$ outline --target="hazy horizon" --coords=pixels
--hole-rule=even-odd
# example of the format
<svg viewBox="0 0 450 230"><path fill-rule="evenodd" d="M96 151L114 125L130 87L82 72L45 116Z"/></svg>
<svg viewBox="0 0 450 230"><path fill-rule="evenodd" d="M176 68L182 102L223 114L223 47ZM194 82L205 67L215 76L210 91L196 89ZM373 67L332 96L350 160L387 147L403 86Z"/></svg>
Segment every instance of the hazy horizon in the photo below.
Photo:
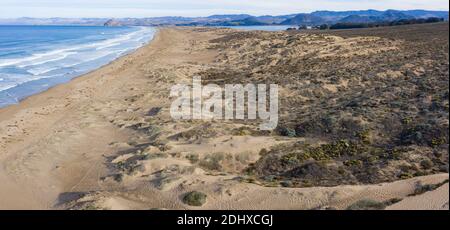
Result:
<svg viewBox="0 0 450 230"><path fill-rule="evenodd" d="M68 2L63 2L52 0L3 0L0 4L0 18L5 19L12 19L25 17L36 18L139 18L176 16L183 17L202 17L220 14L248 14L256 16L269 15L283 15L301 13L307 13L324 10L335 11L364 10L372 9L377 10L386 10L390 9L401 10L425 10L448 11L449 5L447 0L414 0L410 1L402 0L313 0L268 0L263 3L256 0L251 0L244 2L237 0L215 0L207 2L196 0L167 0L163 1L159 0L136 0L132 1L120 0L79 0Z"/></svg>

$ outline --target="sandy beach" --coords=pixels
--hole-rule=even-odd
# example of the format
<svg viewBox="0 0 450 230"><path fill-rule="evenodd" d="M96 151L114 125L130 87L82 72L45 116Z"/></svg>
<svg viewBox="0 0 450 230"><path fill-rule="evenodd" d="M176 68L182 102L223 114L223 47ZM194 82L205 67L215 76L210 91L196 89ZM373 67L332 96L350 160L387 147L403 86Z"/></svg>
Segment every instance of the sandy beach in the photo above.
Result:
<svg viewBox="0 0 450 230"><path fill-rule="evenodd" d="M303 179L298 186L281 186L277 181L273 185L264 172L264 153L273 154L270 150L275 146L289 145L300 141L321 144L328 140L307 136L293 138L289 136L261 133L256 129L258 122L214 121L174 121L169 114L171 101L169 97L170 87L179 83L190 83L194 75L200 74L207 82L221 85L225 78L242 82L254 80L266 83L265 69L253 66L248 60L260 61L281 75L311 54L324 60L371 56L404 49L405 40L381 38L374 36L355 36L311 34L290 34L286 32L262 32L255 38L257 32L238 32L228 29L182 28L161 28L151 43L95 71L26 99L18 104L0 109L0 209L278 209L346 209L359 201L375 202L387 209L448 209L448 153L437 157L432 153L445 152L445 148L434 150L416 143L414 149L405 150L411 157L384 161L379 176L365 180L359 170L346 168L352 175L326 186L325 182L334 179L330 168L322 182L311 180L308 187ZM281 125L288 127L296 111L300 117L313 107L320 109L323 104L308 104L316 94L346 94L349 88L371 84L361 78L348 80L342 79L318 82L308 79L298 85L291 82L287 79L277 78L281 86L280 97L288 98L281 103L282 120ZM208 196L203 206L191 206L183 202L184 193L198 190ZM403 79L399 72L386 71L376 76L380 79L393 78ZM437 165L426 168L419 166L428 158ZM400 164L412 166L401 174L395 166ZM373 142L386 137L374 132L370 137ZM290 44L288 39L295 39L294 45L287 50L278 44ZM309 94L299 94L301 86L310 87ZM411 62L411 69L420 72L419 63ZM283 183L291 172L278 174ZM232 72L237 69L249 69L248 73ZM254 172L245 174L247 167L255 167ZM377 118L390 116L384 114L372 113ZM311 73L317 70L315 65L309 65ZM448 122L448 115L437 122ZM269 61L257 57L271 57ZM418 164L419 170L411 167ZM363 124L369 122L361 118ZM328 166L334 168L332 161Z"/></svg>

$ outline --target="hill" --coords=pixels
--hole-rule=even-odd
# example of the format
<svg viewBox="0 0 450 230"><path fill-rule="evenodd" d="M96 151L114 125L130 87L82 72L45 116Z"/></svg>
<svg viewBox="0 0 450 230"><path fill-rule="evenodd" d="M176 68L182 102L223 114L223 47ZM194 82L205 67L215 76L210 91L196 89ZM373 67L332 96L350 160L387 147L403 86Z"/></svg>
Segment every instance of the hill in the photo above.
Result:
<svg viewBox="0 0 450 230"><path fill-rule="evenodd" d="M317 25L325 23L326 21L324 18L320 17L310 14L299 14L294 17L290 19L288 19L280 23L280 24L285 25Z"/></svg>
<svg viewBox="0 0 450 230"><path fill-rule="evenodd" d="M310 13L304 13L274 16L270 15L256 16L245 14L213 15L206 17L179 17L175 16L159 17L137 18L116 18L112 20L108 18L28 18L6 19L0 19L0 25L99 25L108 25L114 22L118 25L129 26L162 26L166 25L199 26L204 26L213 25L218 26L241 25L307 25L332 24L342 22L350 23L373 22L380 22L407 19L420 19L434 17L448 20L448 11L407 10L409 11L391 10L382 11L372 10L363 10L361 11L318 11Z"/></svg>

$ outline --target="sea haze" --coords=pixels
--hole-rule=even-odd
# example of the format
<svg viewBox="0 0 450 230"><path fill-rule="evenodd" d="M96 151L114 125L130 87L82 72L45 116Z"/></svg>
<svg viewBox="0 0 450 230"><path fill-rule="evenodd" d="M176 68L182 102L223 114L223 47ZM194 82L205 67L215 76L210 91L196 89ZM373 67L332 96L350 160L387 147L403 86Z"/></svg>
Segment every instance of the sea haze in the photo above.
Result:
<svg viewBox="0 0 450 230"><path fill-rule="evenodd" d="M155 33L155 29L151 27L114 27L92 26L0 26L0 107L16 103L22 99L33 94L41 92L57 84L66 82L73 78L98 68L136 49L150 41Z"/></svg>

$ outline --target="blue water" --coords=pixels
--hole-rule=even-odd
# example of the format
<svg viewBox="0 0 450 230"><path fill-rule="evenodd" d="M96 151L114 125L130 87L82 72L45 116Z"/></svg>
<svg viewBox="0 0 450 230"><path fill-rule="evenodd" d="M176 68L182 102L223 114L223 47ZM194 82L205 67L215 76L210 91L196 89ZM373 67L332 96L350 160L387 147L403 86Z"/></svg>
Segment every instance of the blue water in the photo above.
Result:
<svg viewBox="0 0 450 230"><path fill-rule="evenodd" d="M289 28L297 27L299 26L283 25L273 25L271 26L217 26L220 28L230 28L240 30L245 30L252 31L256 30L267 31L283 31L288 29Z"/></svg>
<svg viewBox="0 0 450 230"><path fill-rule="evenodd" d="M16 103L22 99L33 94L41 92L57 84L66 82L73 78L91 71L110 62L115 59L128 53L138 48L152 39L156 29L148 27L109 27L65 26L0 26L0 107Z"/></svg>

